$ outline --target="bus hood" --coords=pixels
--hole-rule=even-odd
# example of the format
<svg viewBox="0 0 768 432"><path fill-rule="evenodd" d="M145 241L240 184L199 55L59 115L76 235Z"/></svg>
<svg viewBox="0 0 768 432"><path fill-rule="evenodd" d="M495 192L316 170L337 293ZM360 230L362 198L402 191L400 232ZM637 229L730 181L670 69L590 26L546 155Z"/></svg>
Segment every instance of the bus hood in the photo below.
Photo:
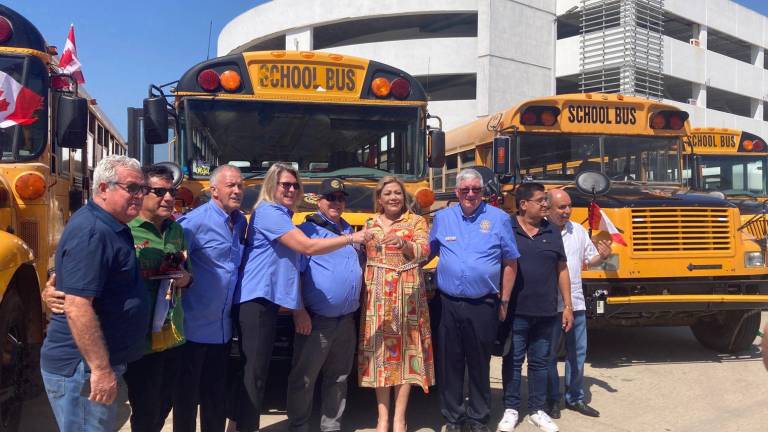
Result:
<svg viewBox="0 0 768 432"><path fill-rule="evenodd" d="M604 208L626 208L669 207L703 207L714 208L735 207L735 205L723 199L707 195L692 193L678 193L678 189L654 189L634 186L634 187L615 186L605 195L597 197L597 204ZM564 188L571 198L574 207L586 207L592 199L591 195L581 193L573 185Z"/></svg>

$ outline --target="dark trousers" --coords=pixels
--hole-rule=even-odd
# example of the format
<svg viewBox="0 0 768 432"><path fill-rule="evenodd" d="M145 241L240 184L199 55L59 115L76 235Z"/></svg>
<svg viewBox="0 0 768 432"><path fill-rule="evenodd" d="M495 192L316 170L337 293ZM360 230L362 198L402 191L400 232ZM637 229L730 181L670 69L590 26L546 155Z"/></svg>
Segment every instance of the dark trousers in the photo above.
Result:
<svg viewBox="0 0 768 432"><path fill-rule="evenodd" d="M288 378L287 414L292 432L307 432L318 429L309 425L312 409L315 384L322 371L321 390L321 408L320 431L341 431L341 418L345 409L349 375L353 365L356 344L355 317L351 313L340 317L331 318L319 316L312 316L312 330L309 336L295 334L292 368Z"/></svg>
<svg viewBox="0 0 768 432"><path fill-rule="evenodd" d="M182 347L176 347L164 351L148 354L136 361L128 363L126 371L123 376L126 383L131 410L130 422L132 431L141 432L160 432L171 409L179 375L179 360Z"/></svg>
<svg viewBox="0 0 768 432"><path fill-rule="evenodd" d="M457 298L440 293L442 313L438 329L438 387L441 398L441 411L447 422L457 424L464 423L485 424L489 421L491 396L490 387L490 357L498 326L498 300L496 296L489 296L477 299ZM468 372L469 383L469 396L465 407L464 384L465 368Z"/></svg>
<svg viewBox="0 0 768 432"><path fill-rule="evenodd" d="M274 344L276 323L279 306L263 298L258 298L239 305L237 310L240 348L241 355L244 361L243 380L244 394L239 398L237 412L237 427L240 432L258 431L263 398Z"/></svg>
<svg viewBox="0 0 768 432"><path fill-rule="evenodd" d="M502 369L504 400L504 405L506 409L520 410L520 394L522 366L527 354L528 366L528 406L531 413L544 409L547 389L547 371L551 347L552 329L557 316L543 317L538 317L515 315L512 319L511 335L512 339L512 347L509 353L503 357Z"/></svg>
<svg viewBox="0 0 768 432"><path fill-rule="evenodd" d="M173 428L174 432L196 432L197 405L200 404L200 424L202 432L224 432L226 422L226 387L227 371L230 348L230 343L222 344L206 344L187 341L180 349L180 370L176 395L174 399Z"/></svg>

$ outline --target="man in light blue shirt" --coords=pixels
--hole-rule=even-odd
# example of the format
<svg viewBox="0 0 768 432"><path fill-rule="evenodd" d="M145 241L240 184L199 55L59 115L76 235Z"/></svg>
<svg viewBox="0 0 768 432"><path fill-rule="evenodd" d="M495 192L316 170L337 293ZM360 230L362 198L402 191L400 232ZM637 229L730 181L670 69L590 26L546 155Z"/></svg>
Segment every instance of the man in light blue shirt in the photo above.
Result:
<svg viewBox="0 0 768 432"><path fill-rule="evenodd" d="M359 308L360 294L362 287L362 271L357 250L352 244L324 255L302 256L300 260L302 298L304 307L294 311L297 334L294 341L293 364L288 380L288 395L287 408L291 431L301 432L318 429L309 426L315 384L318 374L323 373L321 394L322 400L320 431L340 431L340 421L346 404L347 378L353 365L356 338L354 312ZM310 238L328 238L353 233L353 228L340 217L346 206L347 193L341 179L327 179L320 186L318 204L319 212L307 217L307 221L298 227Z"/></svg>
<svg viewBox="0 0 768 432"><path fill-rule="evenodd" d="M227 368L232 332L231 309L244 247L246 220L240 209L243 193L243 183L239 168L229 165L222 165L214 170L210 177L211 200L179 219L188 243L188 251L194 279L183 295L184 326L188 342L182 346L184 361L180 372L178 396L174 404L174 432L192 432L196 431L197 404L200 404L202 430L224 432L226 417L225 405Z"/></svg>
<svg viewBox="0 0 768 432"><path fill-rule="evenodd" d="M510 216L503 211L483 202L483 184L481 175L474 169L464 169L457 176L456 195L460 204L437 212L434 218L430 235L431 254L439 256L437 271L437 286L440 292L442 312L438 328L437 361L437 374L441 399L441 411L446 420L446 431L460 431L466 422L470 431L488 431L487 424L490 414L490 358L499 320L504 320L517 270L518 252L512 230ZM464 388L464 370L468 369L469 385L469 397L465 405Z"/></svg>

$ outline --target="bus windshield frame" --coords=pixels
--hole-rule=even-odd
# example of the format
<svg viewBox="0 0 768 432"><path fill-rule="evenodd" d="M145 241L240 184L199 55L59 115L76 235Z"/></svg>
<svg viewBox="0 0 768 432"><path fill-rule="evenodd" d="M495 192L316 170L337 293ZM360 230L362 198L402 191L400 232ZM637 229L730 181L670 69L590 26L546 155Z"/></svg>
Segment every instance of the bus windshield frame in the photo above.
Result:
<svg viewBox="0 0 768 432"><path fill-rule="evenodd" d="M573 181L575 175L586 170L604 172L612 181L620 183L682 186L681 165L681 138L677 137L602 135L520 133L517 135L515 172L521 179L546 183L560 183Z"/></svg>
<svg viewBox="0 0 768 432"><path fill-rule="evenodd" d="M422 179L426 174L425 127L423 107L414 105L402 106L305 103L298 101L248 101L189 97L184 99L180 105L179 117L182 143L179 148L182 153L180 160L189 161L193 177L206 177L217 165L229 163L239 167L245 178L262 177L274 162L285 162L297 169L302 177L321 178L332 177L378 179L386 175L396 175L406 180ZM195 157L187 156L192 150Z"/></svg>
<svg viewBox="0 0 768 432"><path fill-rule="evenodd" d="M686 159L689 166L684 167L684 176L691 178L691 169L698 169L699 184L693 185L696 190L707 191L718 191L728 195L743 195L764 197L768 196L768 154L757 154L739 153L737 154L704 154L690 155ZM751 167L759 167L761 172L759 180L754 177ZM760 183L760 191L751 186ZM693 160L692 164L689 160Z"/></svg>
<svg viewBox="0 0 768 432"><path fill-rule="evenodd" d="M2 53L0 57L0 70L25 87L43 98L41 106L35 111L36 121L26 126L16 125L0 128L0 163L13 163L31 161L39 158L45 149L48 141L48 97L49 79L47 67L41 60L33 56ZM0 95L0 102L7 110L5 96Z"/></svg>

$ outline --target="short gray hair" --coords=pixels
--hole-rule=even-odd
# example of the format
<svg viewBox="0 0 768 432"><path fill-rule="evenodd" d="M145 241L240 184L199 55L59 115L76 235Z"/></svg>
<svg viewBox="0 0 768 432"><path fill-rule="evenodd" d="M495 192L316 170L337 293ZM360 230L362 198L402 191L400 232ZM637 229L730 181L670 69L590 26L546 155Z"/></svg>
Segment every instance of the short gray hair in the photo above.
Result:
<svg viewBox="0 0 768 432"><path fill-rule="evenodd" d="M241 170L237 166L228 164L224 164L219 166L212 171L209 177L209 185L212 186L215 184L220 174L225 171L234 171L241 175Z"/></svg>
<svg viewBox="0 0 768 432"><path fill-rule="evenodd" d="M137 171L143 177L141 166L138 160L124 155L110 155L100 160L94 170L93 177L92 191L94 195L99 194L99 187L100 183L113 184L117 183L118 179L117 170L121 168Z"/></svg>
<svg viewBox="0 0 768 432"><path fill-rule="evenodd" d="M479 179L482 187L484 188L484 184L482 176L477 170L471 168L467 168L460 171L456 178L456 188L458 188L460 183L467 180Z"/></svg>

